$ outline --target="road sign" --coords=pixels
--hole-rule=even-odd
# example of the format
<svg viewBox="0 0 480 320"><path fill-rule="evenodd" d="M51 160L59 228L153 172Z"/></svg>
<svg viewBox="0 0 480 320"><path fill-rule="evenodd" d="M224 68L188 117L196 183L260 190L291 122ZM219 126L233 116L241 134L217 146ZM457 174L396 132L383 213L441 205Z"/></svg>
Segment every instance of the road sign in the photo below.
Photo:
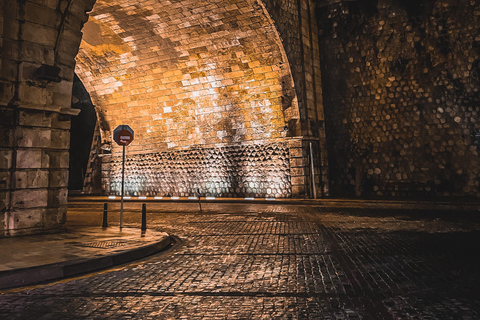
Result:
<svg viewBox="0 0 480 320"><path fill-rule="evenodd" d="M134 137L134 131L127 125L120 125L113 131L113 139L118 145L123 146L122 165L122 174L121 197L120 221L120 230L123 226L123 207L124 193L125 159L125 147L129 145L133 141Z"/></svg>
<svg viewBox="0 0 480 320"><path fill-rule="evenodd" d="M128 146L134 139L134 131L127 125L120 125L114 130L113 134L113 138L116 143L121 146Z"/></svg>

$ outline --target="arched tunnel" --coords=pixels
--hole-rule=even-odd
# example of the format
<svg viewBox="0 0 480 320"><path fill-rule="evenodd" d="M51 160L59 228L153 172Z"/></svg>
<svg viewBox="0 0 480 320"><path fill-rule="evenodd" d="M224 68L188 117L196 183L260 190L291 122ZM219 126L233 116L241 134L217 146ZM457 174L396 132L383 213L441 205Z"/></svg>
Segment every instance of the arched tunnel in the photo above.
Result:
<svg viewBox="0 0 480 320"><path fill-rule="evenodd" d="M476 1L430 0L413 1L247 0L144 0L133 2L122 0L82 0L26 1L4 0L0 7L0 211L4 236L27 234L59 229L65 221L68 193L119 195L122 148L111 139L114 128L127 123L135 132L135 139L126 149L126 193L133 196L204 196L293 198L336 197L441 199L446 198L477 198L480 194L478 149L480 144L479 101L480 74L479 5Z"/></svg>
<svg viewBox="0 0 480 320"><path fill-rule="evenodd" d="M133 196L186 196L200 193L209 196L287 197L292 195L288 149L289 140L300 131L298 105L289 64L280 37L263 5L256 1L230 1L227 7L223 2L200 4L196 1L184 1L180 4L160 1L147 6L139 4L131 5L126 1L97 1L88 21L84 26L82 43L76 59L76 72L90 94L96 106L100 138L92 154L92 163L99 154L104 164L111 167L103 171L104 178L101 186L87 185L86 189L99 190L107 194L120 194L121 148L111 140L112 132L119 124L129 124L135 130L135 140L128 148L126 193ZM100 151L109 148L112 154L106 155ZM95 180L93 175L86 178Z"/></svg>

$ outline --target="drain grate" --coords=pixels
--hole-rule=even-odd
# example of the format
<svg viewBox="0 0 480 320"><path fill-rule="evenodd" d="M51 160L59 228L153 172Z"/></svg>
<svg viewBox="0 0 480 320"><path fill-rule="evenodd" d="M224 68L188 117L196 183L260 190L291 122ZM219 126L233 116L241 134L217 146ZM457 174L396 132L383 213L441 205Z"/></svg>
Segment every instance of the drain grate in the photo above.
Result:
<svg viewBox="0 0 480 320"><path fill-rule="evenodd" d="M108 249L127 245L129 241L121 240L108 240L106 241L102 241L94 242L79 244L79 246L95 248L101 248Z"/></svg>

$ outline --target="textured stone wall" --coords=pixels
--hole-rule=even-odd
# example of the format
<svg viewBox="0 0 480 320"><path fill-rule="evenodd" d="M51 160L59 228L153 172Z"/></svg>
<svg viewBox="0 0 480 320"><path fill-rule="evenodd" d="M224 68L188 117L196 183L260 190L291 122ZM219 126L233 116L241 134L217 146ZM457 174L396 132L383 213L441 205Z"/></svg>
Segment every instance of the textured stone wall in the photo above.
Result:
<svg viewBox="0 0 480 320"><path fill-rule="evenodd" d="M229 197L286 197L291 196L290 161L288 143L284 142L263 144L232 145L223 147L194 149L141 154L127 156L125 166L125 194L135 196L197 196L197 189L202 196ZM122 167L121 158L115 158L105 180L105 188L111 194L121 194L121 173Z"/></svg>
<svg viewBox="0 0 480 320"><path fill-rule="evenodd" d="M325 106L330 162L331 183L335 195L394 196L479 196L480 159L474 135L479 132L480 80L480 6L478 1L433 1L386 1L331 2L323 1L317 10L321 33L320 37Z"/></svg>
<svg viewBox="0 0 480 320"><path fill-rule="evenodd" d="M77 73L85 85L111 132L118 124L129 123L136 132L136 139L130 147L134 152L161 151L176 147L279 138L286 121L298 117L298 108L294 100L284 101L282 97L295 95L288 67L284 63L281 51L281 43L273 26L268 22L259 4L254 1L236 0L201 3L197 1L132 1L98 1L84 30L84 39L81 50L77 58ZM113 153L119 150L116 146L112 146Z"/></svg>
<svg viewBox="0 0 480 320"><path fill-rule="evenodd" d="M113 155L103 161L116 161L120 155L121 148L111 142L111 131L120 124L129 124L135 132L135 139L128 149L129 154L178 152L173 150L221 147L246 143L255 144L273 142L302 132L296 91L289 63L279 35L263 4L255 0L219 0L207 2L192 1L97 1L83 32L84 36L77 60L76 72L91 95L97 110L102 141L98 147L110 148ZM301 196L305 193L304 185L291 188ZM306 172L297 170L295 174L304 177Z"/></svg>
<svg viewBox="0 0 480 320"><path fill-rule="evenodd" d="M319 191L318 195L329 196L327 149L326 144L324 121L322 84L318 38L318 29L315 14L316 2L309 0L262 0L272 18L282 40L292 71L299 105L301 129L297 134L309 139L313 138L316 146L314 156L319 161L315 161L315 184ZM307 185L311 186L311 174L309 165L305 161L305 175ZM311 197L313 193L311 187L307 187L307 191ZM306 160L308 151L308 142L306 148Z"/></svg>
<svg viewBox="0 0 480 320"><path fill-rule="evenodd" d="M21 1L5 0L0 5L0 206L0 237L58 230L65 221L67 196L70 117L78 112L70 108L74 63L74 58L77 52L81 37L80 29L86 20L85 12L93 5L88 1L77 1L73 4L69 1ZM38 69L43 64L61 68L57 81L52 81L39 77Z"/></svg>

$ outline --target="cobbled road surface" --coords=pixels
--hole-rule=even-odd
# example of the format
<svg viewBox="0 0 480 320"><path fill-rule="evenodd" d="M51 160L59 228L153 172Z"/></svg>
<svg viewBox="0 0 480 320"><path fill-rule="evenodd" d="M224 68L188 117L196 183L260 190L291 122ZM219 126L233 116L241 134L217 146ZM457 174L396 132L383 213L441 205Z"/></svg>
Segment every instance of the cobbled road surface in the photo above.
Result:
<svg viewBox="0 0 480 320"><path fill-rule="evenodd" d="M0 319L374 319L480 319L480 223L477 212L470 213L396 210L334 209L317 205L249 204L204 204L201 212L197 204L173 203L147 203L148 227L167 232L175 237L177 243L167 251L121 267L54 283L3 292L0 296ZM69 226L90 225L100 226L103 203L70 203L68 216ZM126 203L125 225L139 227L141 203ZM110 205L110 219L114 223L118 218L118 204Z"/></svg>

